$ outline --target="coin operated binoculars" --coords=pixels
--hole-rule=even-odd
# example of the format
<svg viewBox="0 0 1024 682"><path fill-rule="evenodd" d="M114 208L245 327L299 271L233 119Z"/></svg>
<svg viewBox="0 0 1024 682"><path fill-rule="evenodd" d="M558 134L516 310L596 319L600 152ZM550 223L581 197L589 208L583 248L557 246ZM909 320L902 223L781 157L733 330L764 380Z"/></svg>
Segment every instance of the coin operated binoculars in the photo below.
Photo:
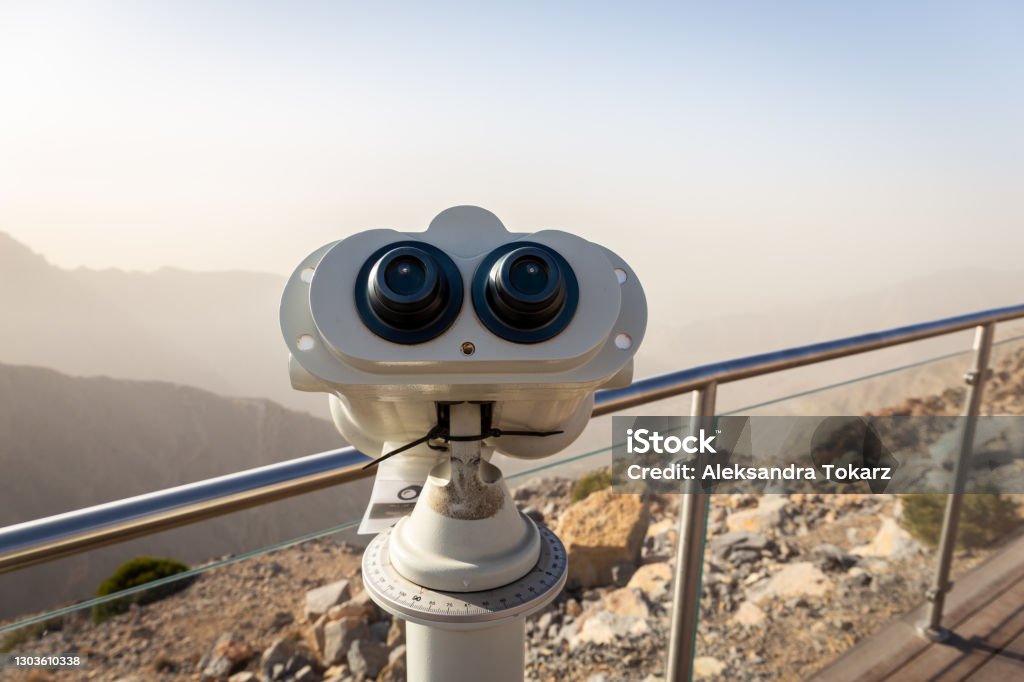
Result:
<svg viewBox="0 0 1024 682"><path fill-rule="evenodd" d="M536 459L554 455L576 439L589 421L597 388L628 386L632 378L632 359L646 328L646 304L643 290L627 263L609 250L566 232L510 233L492 212L462 205L440 213L425 232L405 233L387 229L369 230L324 246L306 257L288 281L281 306L281 329L291 352L290 375L295 389L328 393L332 417L340 432L378 467L373 499L360 531L379 532L363 554L363 581L371 597L384 610L407 621L407 666L410 680L523 680L526 617L550 603L562 589L567 575L567 555L557 536L516 510L500 470L489 461L495 451L514 458ZM410 511L394 521L387 509Z"/></svg>

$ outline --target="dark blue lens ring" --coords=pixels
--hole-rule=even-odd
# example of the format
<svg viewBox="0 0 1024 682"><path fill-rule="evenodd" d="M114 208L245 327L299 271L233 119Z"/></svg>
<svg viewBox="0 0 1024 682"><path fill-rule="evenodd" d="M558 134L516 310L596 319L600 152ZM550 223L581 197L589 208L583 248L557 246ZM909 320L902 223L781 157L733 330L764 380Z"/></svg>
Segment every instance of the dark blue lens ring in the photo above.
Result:
<svg viewBox="0 0 1024 682"><path fill-rule="evenodd" d="M500 337L516 343L538 343L551 339L566 328L574 316L578 303L578 284L572 269L564 258L550 247L533 242L514 242L499 247L486 256L477 269L472 284L472 293L474 308L479 318L488 329Z"/></svg>
<svg viewBox="0 0 1024 682"><path fill-rule="evenodd" d="M385 339L400 344L416 344L425 342L437 337L450 327L458 315L462 305L463 289L461 274L449 256L436 247L422 242L407 241L392 244L380 249L370 256L361 268L356 281L356 304L361 320L372 332Z"/></svg>

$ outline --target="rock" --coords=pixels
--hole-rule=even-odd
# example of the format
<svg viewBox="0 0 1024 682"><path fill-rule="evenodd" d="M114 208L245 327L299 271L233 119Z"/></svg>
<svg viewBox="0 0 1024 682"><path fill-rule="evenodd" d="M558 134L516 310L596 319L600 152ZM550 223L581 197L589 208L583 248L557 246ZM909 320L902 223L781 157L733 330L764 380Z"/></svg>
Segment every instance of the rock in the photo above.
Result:
<svg viewBox="0 0 1024 682"><path fill-rule="evenodd" d="M291 613L284 611L280 611L275 613L268 627L271 632L276 632L289 625L294 622L294 618Z"/></svg>
<svg viewBox="0 0 1024 682"><path fill-rule="evenodd" d="M644 635L650 631L646 619L633 616L620 616L608 611L599 611L589 617L584 621L575 635L571 637L570 647L574 648L584 643L605 644L612 644L631 635Z"/></svg>
<svg viewBox="0 0 1024 682"><path fill-rule="evenodd" d="M353 678L348 675L349 671L347 664L337 666L333 666L327 669L323 674L324 682L341 682L344 680L352 680Z"/></svg>
<svg viewBox="0 0 1024 682"><path fill-rule="evenodd" d="M769 541L762 533L747 531L733 531L713 538L710 543L712 555L719 560L740 564L760 558L761 552L769 547Z"/></svg>
<svg viewBox="0 0 1024 682"><path fill-rule="evenodd" d="M348 653L348 661L351 671L357 678L361 675L374 679L389 662L388 658L389 650L385 644L371 641L367 639L357 639L352 643Z"/></svg>
<svg viewBox="0 0 1024 682"><path fill-rule="evenodd" d="M602 605L603 609L617 615L624 616L632 616L646 619L651 616L650 610L640 591L625 587L610 592L605 598Z"/></svg>
<svg viewBox="0 0 1024 682"><path fill-rule="evenodd" d="M544 514L539 510L532 506L528 506L522 510L523 514L538 524L544 524Z"/></svg>
<svg viewBox="0 0 1024 682"><path fill-rule="evenodd" d="M299 670L292 678L292 682L318 682L322 679L321 675L312 668L312 666L307 665Z"/></svg>
<svg viewBox="0 0 1024 682"><path fill-rule="evenodd" d="M815 566L810 562L796 562L785 566L782 570L751 590L749 599L756 604L761 604L775 597L783 598L803 596L822 596L828 593L833 587L832 582Z"/></svg>
<svg viewBox="0 0 1024 682"><path fill-rule="evenodd" d="M398 618L393 618L388 631L386 643L388 647L395 648L405 643L405 621Z"/></svg>
<svg viewBox="0 0 1024 682"><path fill-rule="evenodd" d="M315 671L319 671L319 663L314 654L304 643L288 637L282 637L274 641L264 652L261 660L260 669L265 680L277 682L277 681L292 678L307 666Z"/></svg>
<svg viewBox="0 0 1024 682"><path fill-rule="evenodd" d="M646 537L654 538L659 537L669 537L674 539L677 526L677 522L672 519L663 519L650 525L646 532Z"/></svg>
<svg viewBox="0 0 1024 682"><path fill-rule="evenodd" d="M695 657L693 663L693 675L694 679L704 679L714 677L720 675L725 671L726 667L725 663L713 657L707 656Z"/></svg>
<svg viewBox="0 0 1024 682"><path fill-rule="evenodd" d="M851 553L858 556L877 558L892 561L911 557L923 552L923 546L900 526L896 520L890 517L884 517L877 533L869 543L853 549Z"/></svg>
<svg viewBox="0 0 1024 682"><path fill-rule="evenodd" d="M350 595L350 584L348 580L342 580L308 591L305 598L305 614L308 621L313 622L326 613L332 607L348 599Z"/></svg>
<svg viewBox="0 0 1024 682"><path fill-rule="evenodd" d="M406 659L405 653L406 649L404 644L391 651L389 655L387 665L382 669L377 678L377 682L405 682L407 676Z"/></svg>
<svg viewBox="0 0 1024 682"><path fill-rule="evenodd" d="M254 653L253 649L238 636L230 631L221 635L210 652L199 663L202 679L217 679L229 676L253 657Z"/></svg>
<svg viewBox="0 0 1024 682"><path fill-rule="evenodd" d="M742 531L747 531L755 533L763 533L778 528L784 517L784 512L791 503L785 495L763 495L757 507L732 513L726 519L728 529L733 532Z"/></svg>
<svg viewBox="0 0 1024 682"><path fill-rule="evenodd" d="M571 598L566 601L565 608L566 614L571 617L577 617L581 615L583 611L582 607L576 599Z"/></svg>
<svg viewBox="0 0 1024 682"><path fill-rule="evenodd" d="M639 590L650 600L657 601L665 595L672 578L672 570L667 561L641 565L632 576L627 584L627 588Z"/></svg>
<svg viewBox="0 0 1024 682"><path fill-rule="evenodd" d="M323 659L325 665L334 665L343 662L353 642L362 638L370 637L369 628L361 618L349 617L336 621L328 621L324 628L324 636Z"/></svg>
<svg viewBox="0 0 1024 682"><path fill-rule="evenodd" d="M587 588L613 584L612 567L620 562L638 563L648 521L647 507L639 495L616 494L606 489L594 493L578 503L571 505L562 515L557 533L567 548L569 567L568 583L574 587Z"/></svg>
<svg viewBox="0 0 1024 682"><path fill-rule="evenodd" d="M321 616L313 625L311 629L317 651L318 651L322 654L324 650L324 630L328 620L326 616Z"/></svg>
<svg viewBox="0 0 1024 682"><path fill-rule="evenodd" d="M733 617L734 622L749 627L755 627L763 624L767 617L764 611L756 605L750 602L743 602L736 611Z"/></svg>
<svg viewBox="0 0 1024 682"><path fill-rule="evenodd" d="M254 672L244 671L231 676L228 682L258 682L258 677Z"/></svg>
<svg viewBox="0 0 1024 682"><path fill-rule="evenodd" d="M858 561L858 557L848 554L836 545L826 543L815 546L811 551L812 556L815 557L815 565L823 571L845 571L855 565Z"/></svg>
<svg viewBox="0 0 1024 682"><path fill-rule="evenodd" d="M632 562L621 561L614 564L611 569L612 580L612 584L618 587L624 587L628 582L636 570L636 565Z"/></svg>
<svg viewBox="0 0 1024 682"><path fill-rule="evenodd" d="M386 643L388 635L390 631L390 623L386 621L380 621L370 625L369 627L370 637L374 640L382 643Z"/></svg>
<svg viewBox="0 0 1024 682"><path fill-rule="evenodd" d="M370 598L366 592L362 591L357 595L341 604L329 608L327 612L327 617L331 620L339 620L345 617L359 617L371 622L378 620L380 616L380 611Z"/></svg>

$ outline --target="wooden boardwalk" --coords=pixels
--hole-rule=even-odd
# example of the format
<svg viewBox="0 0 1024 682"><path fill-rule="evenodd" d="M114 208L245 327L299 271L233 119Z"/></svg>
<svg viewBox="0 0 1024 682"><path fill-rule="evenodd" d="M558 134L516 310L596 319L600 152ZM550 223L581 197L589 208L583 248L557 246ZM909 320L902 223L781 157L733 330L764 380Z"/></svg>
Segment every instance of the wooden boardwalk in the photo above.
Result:
<svg viewBox="0 0 1024 682"><path fill-rule="evenodd" d="M1024 537L1015 540L1001 551L958 579L949 594L943 623L954 635L944 643L929 643L917 634L916 625L926 618L927 605L921 606L855 646L832 664L808 679L817 682L843 682L852 681L949 682L963 680L975 682L1004 682L1024 679Z"/></svg>

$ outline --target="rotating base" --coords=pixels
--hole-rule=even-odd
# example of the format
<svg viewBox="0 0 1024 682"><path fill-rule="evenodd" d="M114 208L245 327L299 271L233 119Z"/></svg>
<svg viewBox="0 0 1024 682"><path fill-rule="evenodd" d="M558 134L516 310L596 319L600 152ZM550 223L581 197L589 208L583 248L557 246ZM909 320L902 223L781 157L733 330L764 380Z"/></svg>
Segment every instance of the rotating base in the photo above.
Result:
<svg viewBox="0 0 1024 682"><path fill-rule="evenodd" d="M490 627L505 621L526 616L544 607L560 593L567 576L567 560L564 546L554 533L544 526L539 526L541 541L540 555L537 564L523 577L507 585L477 592L453 592L432 590L413 583L398 573L391 564L388 549L392 528L378 534L365 550L362 561L364 586L375 603L391 614L413 623L454 630L465 630Z"/></svg>

